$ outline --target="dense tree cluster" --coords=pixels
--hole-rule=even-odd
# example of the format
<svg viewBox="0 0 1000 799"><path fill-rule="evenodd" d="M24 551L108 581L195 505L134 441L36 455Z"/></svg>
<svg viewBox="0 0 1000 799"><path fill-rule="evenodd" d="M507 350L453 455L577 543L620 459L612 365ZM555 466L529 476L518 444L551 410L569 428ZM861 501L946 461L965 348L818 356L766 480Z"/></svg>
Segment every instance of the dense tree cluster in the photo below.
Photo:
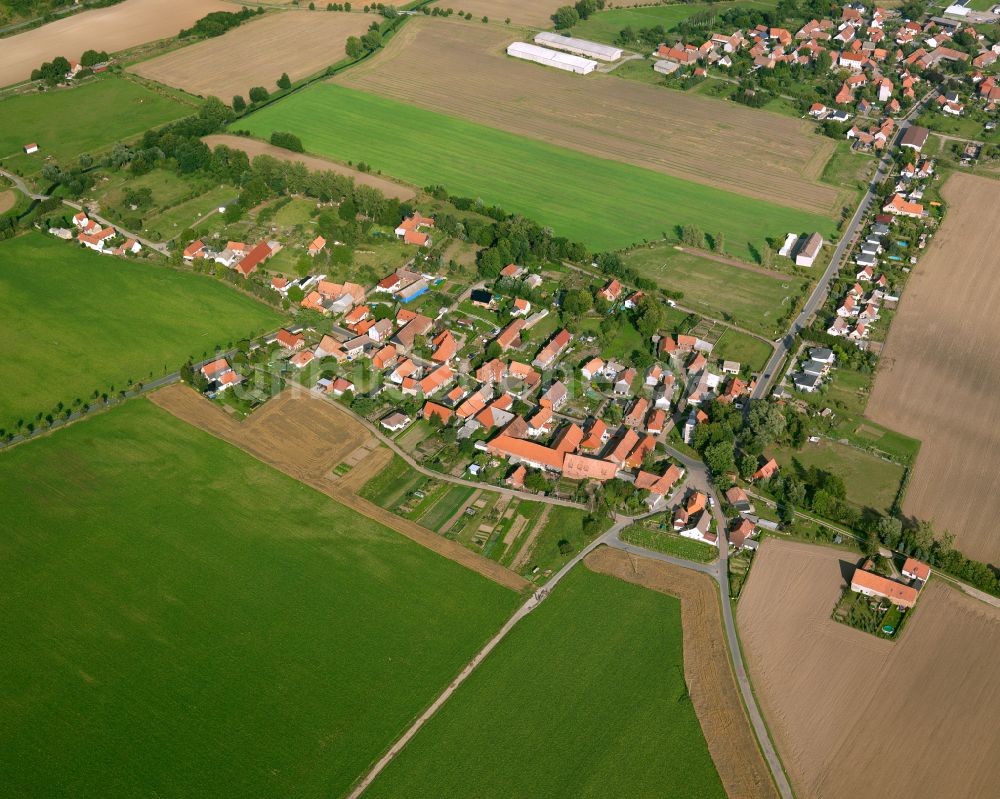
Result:
<svg viewBox="0 0 1000 799"><path fill-rule="evenodd" d="M217 37L238 26L253 17L264 13L264 7L259 7L255 10L244 7L239 12L216 11L210 13L196 21L191 27L180 31L177 37L182 39L195 37L202 38Z"/></svg>

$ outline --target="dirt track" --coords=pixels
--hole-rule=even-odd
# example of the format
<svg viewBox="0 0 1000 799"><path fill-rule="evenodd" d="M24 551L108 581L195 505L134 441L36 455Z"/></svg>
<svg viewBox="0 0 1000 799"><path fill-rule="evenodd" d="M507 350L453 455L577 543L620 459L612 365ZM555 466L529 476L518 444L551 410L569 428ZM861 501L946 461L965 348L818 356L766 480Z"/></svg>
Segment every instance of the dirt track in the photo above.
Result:
<svg viewBox="0 0 1000 799"><path fill-rule="evenodd" d="M946 221L910 278L884 348L867 412L872 419L923 441L903 507L905 514L934 521L939 531L948 529L956 535L956 546L972 558L1000 564L1000 492L995 491L1000 469L1000 364L995 345L1000 335L1000 316L995 312L1000 299L996 252L1000 251L1000 182L955 173L942 191L950 206Z"/></svg>
<svg viewBox="0 0 1000 799"><path fill-rule="evenodd" d="M252 158L264 154L286 161L303 163L310 171L330 171L354 178L356 184L368 185L378 189L387 197L399 199L403 201L409 200L416 196L416 191L409 187L378 176L356 170L338 163L314 156L297 153L257 140L228 134L214 134L202 139L210 148L220 144L246 152Z"/></svg>
<svg viewBox="0 0 1000 799"><path fill-rule="evenodd" d="M589 554L583 563L589 568L681 599L685 677L695 709L717 769L730 799L764 799L778 796L747 719L730 666L723 634L716 586L708 577L668 564L633 556L619 550L602 547Z"/></svg>
<svg viewBox="0 0 1000 799"><path fill-rule="evenodd" d="M216 38L212 38L135 65L129 71L200 96L216 96L228 104L234 95L246 97L250 87L259 86L274 92L277 80L284 71L295 81L320 71L344 58L344 47L348 36L362 35L377 17L373 14L333 12L308 12L303 10L272 14L251 21Z"/></svg>
<svg viewBox="0 0 1000 799"><path fill-rule="evenodd" d="M1000 684L995 679L995 664L1000 653L1000 612L932 579L897 642L884 641L831 620L830 616L843 584L841 562L854 556L824 547L767 539L762 546L739 604L738 618L744 650L759 700L798 796L805 798L908 799L915 797L993 797L1000 777L1000 761L994 755L1000 745L1000 727L994 722L1000 710Z"/></svg>
<svg viewBox="0 0 1000 799"><path fill-rule="evenodd" d="M506 587L519 591L529 586L527 581L500 565L418 525L395 515L353 494L355 480L341 480L332 469L371 438L371 434L346 412L330 402L304 391L288 389L242 422L235 421L220 408L183 384L175 384L150 394L149 399L175 416L240 448L264 462L420 544ZM353 468L367 470L363 463Z"/></svg>
<svg viewBox="0 0 1000 799"><path fill-rule="evenodd" d="M0 40L0 85L6 85L28 79L33 69L57 56L76 59L86 50L91 49L113 52L151 41L172 36L208 13L215 10L238 11L239 5L219 0L127 0L122 3L104 8L85 11Z"/></svg>
<svg viewBox="0 0 1000 799"><path fill-rule="evenodd" d="M504 48L517 37L506 29L453 20L418 18L410 21L378 56L332 79L341 84L605 158L611 158L684 179L824 215L838 209L838 189L817 182L836 143L818 136L808 123L727 102L604 75L583 78L507 57ZM434 75L433 80L414 80L413 75Z"/></svg>

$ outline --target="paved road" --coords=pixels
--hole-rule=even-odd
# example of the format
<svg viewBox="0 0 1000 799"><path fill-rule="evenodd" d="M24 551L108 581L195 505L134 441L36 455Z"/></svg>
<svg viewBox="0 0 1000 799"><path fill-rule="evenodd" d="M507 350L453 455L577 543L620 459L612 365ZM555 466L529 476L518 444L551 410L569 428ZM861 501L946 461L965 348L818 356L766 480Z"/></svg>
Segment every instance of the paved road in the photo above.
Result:
<svg viewBox="0 0 1000 799"><path fill-rule="evenodd" d="M863 225L879 186L891 168L893 154L899 141L911 125L911 121L936 94L936 90L931 92L915 105L900 123L893 144L885 150L866 191L845 230L823 275L817 283L798 316L793 321L788 331L778 342L752 395L752 399L760 399L767 396L786 358L793 347L796 336L809 325L811 318L824 302L831 282L837 274Z"/></svg>
<svg viewBox="0 0 1000 799"><path fill-rule="evenodd" d="M115 227L125 238L133 238L146 247L165 255L169 253L165 243L152 241L140 235L129 231L87 209L86 211L82 204L64 199L63 204L78 211L85 210L87 216L108 227ZM39 194L30 191L28 187L20 177L0 168L0 174L12 181L17 189L33 200L44 200L49 199L49 195Z"/></svg>
<svg viewBox="0 0 1000 799"><path fill-rule="evenodd" d="M549 496L468 480L428 469L422 465L400 447L395 441L384 434L377 426L340 403L336 403L332 398L327 397L328 401L333 402L341 409L350 414L396 454L402 458L412 469L434 479L531 501L587 510L590 509L584 504ZM315 393L315 391L286 376L288 382L304 391Z"/></svg>
<svg viewBox="0 0 1000 799"><path fill-rule="evenodd" d="M635 520L631 517L618 517L614 526L606 533L596 539L583 549L550 579L545 586L534 592L531 596L472 659L449 685L392 746L389 750L356 785L347 799L358 799L379 775L405 747L426 723L448 700L458 688L509 633L513 628L541 603L570 571L592 551L602 544L609 543L625 527Z"/></svg>

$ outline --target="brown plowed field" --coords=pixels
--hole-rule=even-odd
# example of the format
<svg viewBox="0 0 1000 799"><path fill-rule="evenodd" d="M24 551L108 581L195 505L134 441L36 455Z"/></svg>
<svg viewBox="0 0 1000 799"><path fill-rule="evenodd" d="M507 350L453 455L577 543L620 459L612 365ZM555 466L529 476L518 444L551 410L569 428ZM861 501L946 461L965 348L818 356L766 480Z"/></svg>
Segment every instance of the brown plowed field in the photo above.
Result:
<svg viewBox="0 0 1000 799"><path fill-rule="evenodd" d="M283 71L294 81L320 71L344 58L344 47L348 37L364 33L376 16L361 13L288 11L268 15L245 24L219 37L206 40L135 65L129 69L142 76L203 96L217 96L228 104L234 95L246 96L251 87L260 85L272 92Z"/></svg>
<svg viewBox="0 0 1000 799"><path fill-rule="evenodd" d="M761 706L798 796L804 799L910 799L914 797L993 797L1000 782L1000 726L994 722L1000 710L1000 683L994 678L1000 650L1000 612L932 578L897 642L884 641L831 620L831 612L845 584L842 567L854 564L852 555L823 547L767 539L762 545L739 603L738 620L748 666Z"/></svg>
<svg viewBox="0 0 1000 799"><path fill-rule="evenodd" d="M319 157L297 153L258 140L227 134L213 134L202 139L210 148L220 144L246 152L251 159L258 155L266 154L285 161L302 163L311 171L330 171L353 178L356 184L368 185L379 189L386 197L397 198L403 201L409 200L416 196L416 191L410 187L394 182L382 177L359 171Z"/></svg>
<svg viewBox="0 0 1000 799"><path fill-rule="evenodd" d="M85 50L92 49L114 52L150 41L173 36L210 12L219 10L238 11L240 5L219 0L127 0L117 5L83 12L4 39L0 43L0 85L6 85L28 79L33 69L59 55L72 60L79 58Z"/></svg>
<svg viewBox="0 0 1000 799"><path fill-rule="evenodd" d="M839 206L838 190L817 182L836 142L816 135L809 123L718 100L665 89L607 75L577 76L505 56L505 48L515 37L503 29L448 20L423 18L410 21L379 55L333 79L338 83L511 132L753 197L830 216Z"/></svg>
<svg viewBox="0 0 1000 799"><path fill-rule="evenodd" d="M174 384L150 394L150 400L177 417L228 442L281 471L420 544L518 592L530 585L523 578L498 564L420 526L393 514L353 494L354 481L341 482L332 469L371 438L371 434L348 413L331 402L300 389L288 389L241 422L237 422L220 408L184 384ZM363 462L353 469L365 469Z"/></svg>
<svg viewBox="0 0 1000 799"><path fill-rule="evenodd" d="M14 190L0 190L0 213L3 213L13 208L17 201L17 195Z"/></svg>
<svg viewBox="0 0 1000 799"><path fill-rule="evenodd" d="M903 505L905 514L933 521L939 530L947 529L956 535L956 546L972 558L1000 564L1000 493L996 489L1000 471L1000 366L996 345L1000 334L1000 284L997 257L1000 247L1000 182L955 173L942 190L950 208L944 224L910 279L884 349L867 413L873 419L923 441Z"/></svg>
<svg viewBox="0 0 1000 799"><path fill-rule="evenodd" d="M584 563L592 570L677 597L681 600L685 678L696 713L706 738L714 762L730 799L765 799L778 796L766 764L761 754L742 704L731 668L723 633L717 587L708 577L670 564L634 556L616 549L601 547L586 557Z"/></svg>

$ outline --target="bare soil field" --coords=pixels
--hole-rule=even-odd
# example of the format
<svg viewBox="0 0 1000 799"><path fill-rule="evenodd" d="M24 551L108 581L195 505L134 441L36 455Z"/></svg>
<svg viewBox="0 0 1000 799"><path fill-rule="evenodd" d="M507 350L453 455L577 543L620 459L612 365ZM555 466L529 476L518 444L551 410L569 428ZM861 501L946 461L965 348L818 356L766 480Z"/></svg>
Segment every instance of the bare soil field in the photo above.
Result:
<svg viewBox="0 0 1000 799"><path fill-rule="evenodd" d="M202 41L135 65L129 69L141 76L202 96L217 96L228 104L234 95L246 96L251 87L262 86L271 91L276 90L276 81L286 71L293 81L320 71L344 58L344 47L348 36L363 34L377 17L371 14L334 12L311 13L304 10L270 14L227 32L223 36Z"/></svg>
<svg viewBox="0 0 1000 799"><path fill-rule="evenodd" d="M600 547L585 558L584 565L593 570L681 599L685 678L695 710L708 744L710 752L729 799L765 799L778 796L765 761L761 755L740 698L722 632L722 623L716 586L708 577L670 564L638 557L615 549Z"/></svg>
<svg viewBox="0 0 1000 799"><path fill-rule="evenodd" d="M238 11L240 5L219 0L127 0L119 4L99 9L89 10L4 39L0 48L0 85L6 85L28 79L33 69L57 56L76 59L86 50L91 49L114 52L154 40L173 36L210 12L219 10Z"/></svg>
<svg viewBox="0 0 1000 799"><path fill-rule="evenodd" d="M1000 515L1000 492L995 491L1000 471L1000 361L996 356L996 342L1000 333L1000 319L995 310L1000 298L996 254L1000 249L1000 182L956 173L942 189L950 208L944 224L911 277L888 336L866 415L923 442L902 507L906 514L933 521L939 530L949 529L956 537L956 546L971 558L1000 564L1000 533L995 522Z"/></svg>
<svg viewBox="0 0 1000 799"><path fill-rule="evenodd" d="M539 28L548 28L552 25L551 16L562 3L555 0L465 0L460 5L461 10L472 14L478 25L482 16L487 16L491 21L502 22L509 17L512 22ZM436 4L444 8L448 7L446 3L440 2ZM456 10L460 6L455 4Z"/></svg>
<svg viewBox="0 0 1000 799"><path fill-rule="evenodd" d="M396 198L402 201L410 200L416 196L415 189L379 176L360 171L320 157L297 153L254 139L227 134L214 134L201 139L212 149L219 144L246 152L250 158L264 154L286 161L303 163L310 171L331 171L354 178L356 184L368 185L378 189L387 197Z"/></svg>
<svg viewBox="0 0 1000 799"><path fill-rule="evenodd" d="M13 190L0 190L0 213L5 213L15 206L17 199L17 193Z"/></svg>
<svg viewBox="0 0 1000 799"><path fill-rule="evenodd" d="M839 209L839 191L817 181L836 144L815 134L809 123L725 102L598 74L584 78L505 56L505 46L514 39L510 32L491 26L470 27L460 20L418 19L410 21L378 56L334 78L335 82L511 132L703 184L825 215ZM434 80L412 80L417 75L434 75Z"/></svg>
<svg viewBox="0 0 1000 799"><path fill-rule="evenodd" d="M1000 610L964 595L935 578L927 585L898 642L885 641L833 621L830 615L844 584L844 567L855 563L851 554L824 547L768 539L762 544L737 610L740 633L757 696L798 796L811 798L903 799L940 796L993 797L1000 774L1000 761L995 757L1000 735L995 719L1000 709L1000 685L993 677L1000 650Z"/></svg>
<svg viewBox="0 0 1000 799"><path fill-rule="evenodd" d="M528 582L510 570L414 523L393 514L354 494L357 480L340 481L332 469L373 438L370 432L348 413L327 400L300 389L289 389L267 403L242 422L237 422L218 406L183 384L175 384L152 393L149 399L173 415L234 445L264 462L426 547L467 567L500 584L518 591L528 586ZM365 470L364 463L353 468Z"/></svg>

